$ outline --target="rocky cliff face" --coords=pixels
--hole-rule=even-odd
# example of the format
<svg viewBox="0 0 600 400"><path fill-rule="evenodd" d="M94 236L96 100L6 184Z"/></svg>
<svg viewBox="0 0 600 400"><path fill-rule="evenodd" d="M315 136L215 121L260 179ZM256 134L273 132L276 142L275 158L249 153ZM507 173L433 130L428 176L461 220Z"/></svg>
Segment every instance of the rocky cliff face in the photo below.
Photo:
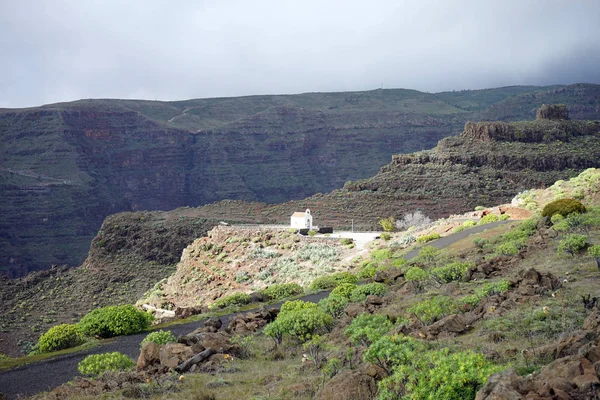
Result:
<svg viewBox="0 0 600 400"><path fill-rule="evenodd" d="M574 96L571 92L584 90L578 86L553 94L543 90L539 98L528 98L520 88L504 88L478 93L483 102L472 111L462 108L458 94L450 93L435 95L406 90L311 94L292 96L262 96L226 99L212 99L165 103L148 101L88 100L24 110L0 110L0 136L4 144L0 155L0 272L15 276L56 264L78 265L83 261L92 239L107 215L122 211L173 209L182 206L197 206L225 199L279 203L330 191L346 182L371 176L395 154L413 152L432 147L442 138L458 133L467 120L480 118L498 102L519 98L514 114L533 116L532 105L559 96L573 109L572 118L600 113L587 105L598 101L596 85L587 85L584 92ZM528 88L537 93L542 88Z"/></svg>
<svg viewBox="0 0 600 400"><path fill-rule="evenodd" d="M324 195L319 194L303 200L287 202L276 206L222 202L203 207L199 211L205 216L242 216L244 209L252 209L255 220L285 223L291 212L311 208L316 225L332 225L338 228L377 229L380 218L421 210L432 219L468 211L479 205L487 206L508 202L518 193L527 189L545 187L558 180L574 177L584 169L600 166L600 121L544 120L512 123L495 122L467 123L462 135L442 139L436 148L410 154L394 155L391 163L381 168L380 172L371 178L349 182L343 188Z"/></svg>
<svg viewBox="0 0 600 400"><path fill-rule="evenodd" d="M158 282L172 274L184 248L213 228L219 222L199 217L193 208L180 208L166 212L129 212L114 214L106 218L90 247L88 256L82 266L76 268L54 267L49 270L32 272L25 277L14 279L0 278L0 352L17 356L19 347L18 342L36 342L40 334L56 323L71 323L73 318L80 317L96 307L133 303Z"/></svg>

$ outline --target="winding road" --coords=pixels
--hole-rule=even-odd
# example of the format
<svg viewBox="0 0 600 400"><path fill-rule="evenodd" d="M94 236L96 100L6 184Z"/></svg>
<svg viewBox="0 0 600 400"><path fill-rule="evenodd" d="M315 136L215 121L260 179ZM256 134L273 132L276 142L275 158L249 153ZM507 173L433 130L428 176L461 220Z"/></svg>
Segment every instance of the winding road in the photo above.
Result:
<svg viewBox="0 0 600 400"><path fill-rule="evenodd" d="M21 396L29 396L43 391L47 391L68 381L79 375L77 368L78 363L89 354L93 354L119 351L136 360L139 354L140 343L148 332L119 337L94 348L56 357L9 370L0 372L0 393L6 394L8 399L15 399ZM440 249L444 248L471 235L513 221L496 222L475 227L438 239L427 244ZM202 326L203 321L196 321L172 326L168 328L175 336L185 335ZM330 293L325 291L305 296L299 299L306 301L317 302ZM220 317L225 328L230 319L241 313L235 313ZM405 258L410 259L418 255L419 247L406 254ZM267 306L279 308L282 303ZM242 313L251 311L247 310Z"/></svg>

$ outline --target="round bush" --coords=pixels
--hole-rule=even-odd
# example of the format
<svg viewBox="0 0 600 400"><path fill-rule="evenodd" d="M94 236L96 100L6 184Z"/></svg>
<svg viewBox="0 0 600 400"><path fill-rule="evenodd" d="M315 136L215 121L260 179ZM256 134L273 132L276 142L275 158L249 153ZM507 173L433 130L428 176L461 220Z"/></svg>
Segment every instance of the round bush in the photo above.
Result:
<svg viewBox="0 0 600 400"><path fill-rule="evenodd" d="M549 203L545 205L542 211L542 216L545 217L552 218L555 214L559 214L565 217L570 214L575 213L580 214L586 212L585 206L579 201L574 199L561 199Z"/></svg>
<svg viewBox="0 0 600 400"><path fill-rule="evenodd" d="M44 353L51 352L74 347L78 346L84 343L85 339L83 335L76 325L70 324L62 324L51 328L41 336L36 347L40 353Z"/></svg>
<svg viewBox="0 0 600 400"><path fill-rule="evenodd" d="M252 300L252 296L248 294L244 293L233 293L233 294L221 298L215 301L212 305L212 307L217 308L223 308L231 306L239 306L249 304Z"/></svg>
<svg viewBox="0 0 600 400"><path fill-rule="evenodd" d="M319 301L318 306L324 311L335 318L341 316L349 302L347 298L340 296L331 296L331 295L326 298Z"/></svg>
<svg viewBox="0 0 600 400"><path fill-rule="evenodd" d="M265 327L264 334L273 338L280 343L283 336L287 335L301 342L305 342L311 340L313 336L328 329L333 324L333 317L325 312L315 304L314 307L303 308L287 310L282 309L275 321L269 324Z"/></svg>
<svg viewBox="0 0 600 400"><path fill-rule="evenodd" d="M380 296L386 294L389 288L383 283L374 282L364 285L358 286L351 292L350 297L350 301L355 302L359 302L365 300L367 296L371 295L375 295Z"/></svg>
<svg viewBox="0 0 600 400"><path fill-rule="evenodd" d="M317 306L317 304L300 300L294 300L292 301L288 301L282 304L281 308L280 309L280 314L282 313L304 309L309 309L318 307Z"/></svg>
<svg viewBox="0 0 600 400"><path fill-rule="evenodd" d="M89 355L78 364L78 371L83 375L92 376L96 376L108 371L123 371L132 369L135 365L135 362L125 355L118 352L111 352L113 353L95 354Z"/></svg>
<svg viewBox="0 0 600 400"><path fill-rule="evenodd" d="M406 281L413 282L417 282L426 280L428 277L428 272L418 267L410 267L405 274L405 277Z"/></svg>
<svg viewBox="0 0 600 400"><path fill-rule="evenodd" d="M349 298L352 292L357 286L357 285L350 283L343 283L338 286L334 289L332 291L330 295L335 297L337 296L347 298Z"/></svg>
<svg viewBox="0 0 600 400"><path fill-rule="evenodd" d="M478 225L481 225L489 223L496 222L500 220L500 217L494 214L488 214L484 216L479 220Z"/></svg>
<svg viewBox="0 0 600 400"><path fill-rule="evenodd" d="M293 296L301 294L304 292L303 288L299 284L293 283L285 283L283 284L277 284L270 286L262 291L263 294L271 300L275 300Z"/></svg>
<svg viewBox="0 0 600 400"><path fill-rule="evenodd" d="M344 271L317 278L311 283L310 288L312 290L316 290L331 289L336 287L343 283L355 283L359 280L357 276L347 271Z"/></svg>
<svg viewBox="0 0 600 400"><path fill-rule="evenodd" d="M171 331L166 331L160 330L153 332L149 333L142 341L140 345L142 346L146 343L153 342L160 345L164 345L164 344L176 342L177 338L173 335Z"/></svg>
<svg viewBox="0 0 600 400"><path fill-rule="evenodd" d="M134 334L142 331L150 327L153 317L151 314L141 311L130 305L122 305L118 306L110 306L93 310L84 316L77 325L83 334L90 336L96 336L102 338L108 338L116 336Z"/></svg>

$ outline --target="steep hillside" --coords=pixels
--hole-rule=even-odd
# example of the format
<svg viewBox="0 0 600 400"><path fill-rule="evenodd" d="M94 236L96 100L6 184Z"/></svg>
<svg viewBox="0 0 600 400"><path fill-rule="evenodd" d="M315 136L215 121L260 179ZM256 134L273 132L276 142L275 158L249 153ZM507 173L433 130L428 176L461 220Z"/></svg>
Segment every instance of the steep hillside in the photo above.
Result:
<svg viewBox="0 0 600 400"><path fill-rule="evenodd" d="M424 237L413 228L373 242L368 253L353 261L339 282L333 276L320 280L334 291L322 294L319 304L301 301L287 302L279 310L263 309L206 320L203 326L179 338L177 344L147 344L140 350L136 371L116 372L93 379L79 378L35 399L63 399L102 396L109 392L118 399L141 395L180 398L199 397L232 400L248 396L290 399L472 399L592 399L600 396L599 373L600 307L597 296L600 260L600 169L590 169L567 181L558 182L547 190L531 191L533 217L521 222L511 221L469 234L466 224L456 241L405 244L409 235ZM179 279L178 296L194 298L199 285L193 273L214 266L216 275L221 277L223 259L239 260L240 272L257 260L238 257L245 252L285 251L290 257L289 235L250 231L248 236L229 228L216 231L186 249L180 268L190 276L187 283ZM580 213L541 217L539 211L549 200L578 197L587 209ZM435 228L451 236L456 220L439 220ZM357 285L348 281L360 278L366 280ZM228 254L218 260L225 248ZM482 210L489 215L496 210ZM215 253L214 246L223 246Z"/></svg>
<svg viewBox="0 0 600 400"><path fill-rule="evenodd" d="M247 293L265 288L271 285L292 282L307 286L317 277L347 269L357 252L355 246L334 238L322 237L314 238L301 236L287 230L276 230L264 228L223 227L219 226L208 233L206 237L199 238L184 250L176 270L169 278L158 284L141 299L137 304L149 304L157 308L173 309L179 307L209 306L217 299L235 293Z"/></svg>
<svg viewBox="0 0 600 400"><path fill-rule="evenodd" d="M75 268L56 266L49 270L34 272L23 278L11 279L4 278L0 283L0 352L14 355L29 348L48 327L60 323L68 323L97 307L135 302L157 282L172 274L184 248L213 228L218 222L199 217L194 213L194 209L180 208L167 213L155 212L119 213L107 217L92 244L87 258L82 266Z"/></svg>
<svg viewBox="0 0 600 400"><path fill-rule="evenodd" d="M344 187L327 194L318 194L306 199L276 205L258 204L249 205L242 202L219 202L202 207L199 211L202 215L218 218L243 216L268 223L286 223L291 212L311 208L317 225L332 225L339 229L348 228L353 224L357 229L376 229L379 218L391 216L398 217L405 213L421 210L433 219L470 210L477 206L487 206L509 202L517 193L532 188L543 188L559 180L574 177L584 169L600 166L600 121L552 120L541 119L514 123L494 122L468 123L460 136L442 139L436 148L411 154L394 155L391 163L381 168L380 172L371 178L346 183Z"/></svg>
<svg viewBox="0 0 600 400"><path fill-rule="evenodd" d="M198 206L227 198L274 203L307 197L319 192L328 192L348 181L372 176L393 154L408 153L432 147L441 138L458 133L465 122L495 115L494 106L503 102L502 109L511 111L501 119L532 118L538 105L563 100L569 107L573 118L598 118L598 85L575 85L549 88L514 87L433 95L410 90L378 90L366 92L323 93L283 96L259 96L167 102L127 100L84 100L19 110L0 110L0 136L3 143L0 160L0 270L14 276L55 264L79 265L84 258L92 238L106 216L119 211L166 210L182 206Z"/></svg>

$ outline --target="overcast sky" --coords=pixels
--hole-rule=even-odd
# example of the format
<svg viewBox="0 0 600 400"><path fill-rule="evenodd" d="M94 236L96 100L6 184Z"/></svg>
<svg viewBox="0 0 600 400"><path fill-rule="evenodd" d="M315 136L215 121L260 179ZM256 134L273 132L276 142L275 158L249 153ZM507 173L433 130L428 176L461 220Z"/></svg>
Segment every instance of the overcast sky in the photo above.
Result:
<svg viewBox="0 0 600 400"><path fill-rule="evenodd" d="M389 0L334 1L320 0L211 0L0 0L0 107L24 107L83 98L136 98L165 100L244 95L359 90L380 88L408 88L431 92L525 84L545 84L585 82L600 83L600 0L594 0Z"/></svg>

